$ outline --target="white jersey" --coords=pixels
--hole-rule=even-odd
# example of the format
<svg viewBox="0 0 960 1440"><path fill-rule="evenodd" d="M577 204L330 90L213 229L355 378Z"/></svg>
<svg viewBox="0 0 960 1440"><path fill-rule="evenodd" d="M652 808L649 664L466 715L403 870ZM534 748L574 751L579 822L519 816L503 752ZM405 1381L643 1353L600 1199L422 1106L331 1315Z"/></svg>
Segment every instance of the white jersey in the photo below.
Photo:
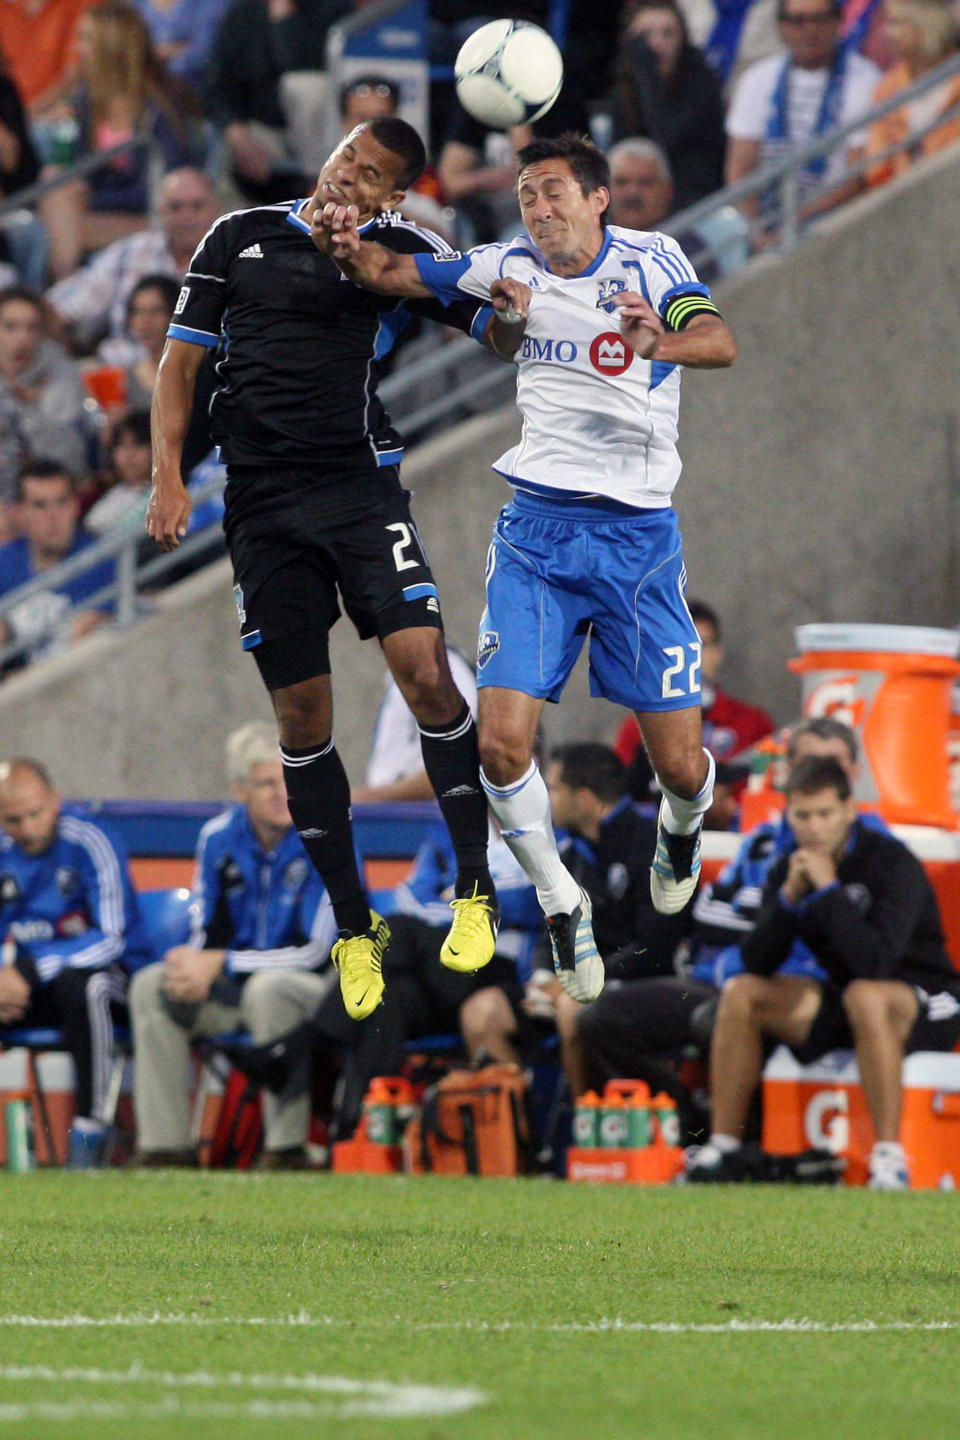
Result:
<svg viewBox="0 0 960 1440"><path fill-rule="evenodd" d="M624 342L613 298L623 290L640 291L671 329L679 329L697 311L717 312L678 243L667 234L606 227L601 251L582 273L569 277L552 273L540 251L525 234L508 243L481 246L457 256L415 255L420 278L437 297L447 301L469 294L488 298L492 282L506 276L527 284L534 291L518 362L517 402L524 421L521 442L499 458L493 467L521 489L601 496L638 508L667 508L682 467L676 447L681 371L676 365L642 359Z"/></svg>
<svg viewBox="0 0 960 1440"><path fill-rule="evenodd" d="M366 772L366 785L375 788L392 785L424 769L419 727L395 680L388 673L385 677L385 694L377 716L371 753ZM466 701L474 718L477 713L477 690L475 673L471 665L448 644L447 654L454 683Z"/></svg>

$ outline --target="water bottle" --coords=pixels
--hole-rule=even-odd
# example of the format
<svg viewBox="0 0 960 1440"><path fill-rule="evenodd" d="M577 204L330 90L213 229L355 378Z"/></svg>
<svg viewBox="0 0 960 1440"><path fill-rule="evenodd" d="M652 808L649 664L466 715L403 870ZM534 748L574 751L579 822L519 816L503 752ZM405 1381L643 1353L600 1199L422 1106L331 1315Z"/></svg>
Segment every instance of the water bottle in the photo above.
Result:
<svg viewBox="0 0 960 1440"><path fill-rule="evenodd" d="M14 1173L25 1173L34 1169L36 1164L34 1142L32 1108L29 1094L20 1094L9 1097L5 1106L5 1117L8 1170Z"/></svg>
<svg viewBox="0 0 960 1440"><path fill-rule="evenodd" d="M573 1144L580 1148L594 1148L599 1144L600 1098L594 1091L589 1090L577 1098L573 1121Z"/></svg>
<svg viewBox="0 0 960 1440"><path fill-rule="evenodd" d="M49 154L49 163L64 168L71 166L77 158L79 135L79 125L74 115L67 114L54 123L50 131Z"/></svg>

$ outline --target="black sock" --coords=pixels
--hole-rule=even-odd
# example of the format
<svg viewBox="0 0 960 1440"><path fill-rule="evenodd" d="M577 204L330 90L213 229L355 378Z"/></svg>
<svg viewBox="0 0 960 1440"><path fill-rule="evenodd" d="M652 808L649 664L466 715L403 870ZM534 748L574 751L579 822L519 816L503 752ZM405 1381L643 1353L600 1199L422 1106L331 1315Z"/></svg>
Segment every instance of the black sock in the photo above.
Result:
<svg viewBox="0 0 960 1440"><path fill-rule="evenodd" d="M338 928L360 934L370 927L370 911L365 889L357 867L350 814L349 784L343 765L331 739L326 745L297 750L280 747L290 812L310 859L323 881L331 900Z"/></svg>
<svg viewBox="0 0 960 1440"><path fill-rule="evenodd" d="M479 757L476 726L466 704L455 721L439 727L419 726L424 764L438 801L453 844L458 866L458 874L455 890L457 897L471 892L476 884L480 893L493 894L493 887L488 868L488 826L487 801L479 780Z"/></svg>

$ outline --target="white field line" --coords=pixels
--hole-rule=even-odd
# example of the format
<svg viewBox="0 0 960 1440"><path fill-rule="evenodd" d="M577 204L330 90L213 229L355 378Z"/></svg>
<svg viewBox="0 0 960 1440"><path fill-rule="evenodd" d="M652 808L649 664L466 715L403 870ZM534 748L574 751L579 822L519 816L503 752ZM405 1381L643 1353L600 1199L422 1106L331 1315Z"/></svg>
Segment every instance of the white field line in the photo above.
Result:
<svg viewBox="0 0 960 1440"><path fill-rule="evenodd" d="M733 1318L716 1322L637 1321L605 1317L593 1322L561 1322L543 1323L516 1321L418 1321L399 1315L392 1317L378 1317L369 1323L379 1328L392 1323L408 1331L570 1334L703 1334L707 1335L773 1333L845 1333L858 1334L945 1331L960 1330L960 1320L821 1321L809 1318L788 1318L777 1320ZM0 1315L0 1328L45 1329L197 1327L336 1328L358 1323L302 1311L278 1316L223 1316L191 1314L187 1312L118 1314L102 1317L78 1314L56 1317L21 1315Z"/></svg>
<svg viewBox="0 0 960 1440"><path fill-rule="evenodd" d="M45 1365L0 1365L0 1379L10 1382L36 1384L155 1387L163 1391L220 1389L299 1392L328 1397L324 1403L294 1401L290 1418L299 1418L299 1411L345 1418L367 1416L398 1418L448 1416L476 1407L488 1399L484 1392L473 1389L370 1380L357 1380L340 1376L243 1373L238 1371L216 1374L201 1370L182 1372L149 1369L136 1362L128 1368L111 1370L80 1367L53 1367ZM204 1413L209 1413L209 1403L224 1407L224 1414L256 1413L251 1407L266 1406L275 1416L291 1408L289 1401L259 1400L255 1401L203 1402ZM197 1410L197 1401L182 1402L175 1396L164 1396L164 1402ZM26 1406L32 1410L39 1402L29 1401Z"/></svg>

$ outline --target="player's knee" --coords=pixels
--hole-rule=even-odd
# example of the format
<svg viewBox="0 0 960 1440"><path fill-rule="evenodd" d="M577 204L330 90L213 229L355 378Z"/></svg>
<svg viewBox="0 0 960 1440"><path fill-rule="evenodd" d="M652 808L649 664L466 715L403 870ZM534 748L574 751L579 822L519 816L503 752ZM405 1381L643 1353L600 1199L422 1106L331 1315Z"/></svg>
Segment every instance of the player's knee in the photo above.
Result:
<svg viewBox="0 0 960 1440"><path fill-rule="evenodd" d="M730 1018L752 1018L763 1011L769 998L769 982L763 977L750 974L740 974L729 979L722 990L718 1010L718 1023Z"/></svg>
<svg viewBox="0 0 960 1440"><path fill-rule="evenodd" d="M490 729L480 730L479 743L481 765L485 775L494 786L507 785L523 776L529 768L531 759L530 749L523 737L505 730Z"/></svg>
<svg viewBox="0 0 960 1440"><path fill-rule="evenodd" d="M133 1017L143 1016L160 1005L164 967L161 962L143 968L136 973L131 980L128 992L128 1004Z"/></svg>
<svg viewBox="0 0 960 1440"><path fill-rule="evenodd" d="M484 987L465 1001L460 1010L460 1028L467 1048L471 1053L485 1046L489 1047L491 1042L501 1039L511 1032L514 1024L512 1010L503 991L495 987Z"/></svg>
<svg viewBox="0 0 960 1440"><path fill-rule="evenodd" d="M701 743L683 741L663 746L654 761L657 777L661 784L675 794L690 800L700 792L706 779L708 764Z"/></svg>
<svg viewBox="0 0 960 1440"><path fill-rule="evenodd" d="M311 681L273 691L271 696L277 721L280 744L286 748L297 749L324 744L329 740L331 732L331 716L316 685Z"/></svg>
<svg viewBox="0 0 960 1440"><path fill-rule="evenodd" d="M851 1024L855 1027L862 1024L874 1022L885 1017L888 1009L887 999L882 990L876 983L868 980L855 980L843 989L842 1004Z"/></svg>

